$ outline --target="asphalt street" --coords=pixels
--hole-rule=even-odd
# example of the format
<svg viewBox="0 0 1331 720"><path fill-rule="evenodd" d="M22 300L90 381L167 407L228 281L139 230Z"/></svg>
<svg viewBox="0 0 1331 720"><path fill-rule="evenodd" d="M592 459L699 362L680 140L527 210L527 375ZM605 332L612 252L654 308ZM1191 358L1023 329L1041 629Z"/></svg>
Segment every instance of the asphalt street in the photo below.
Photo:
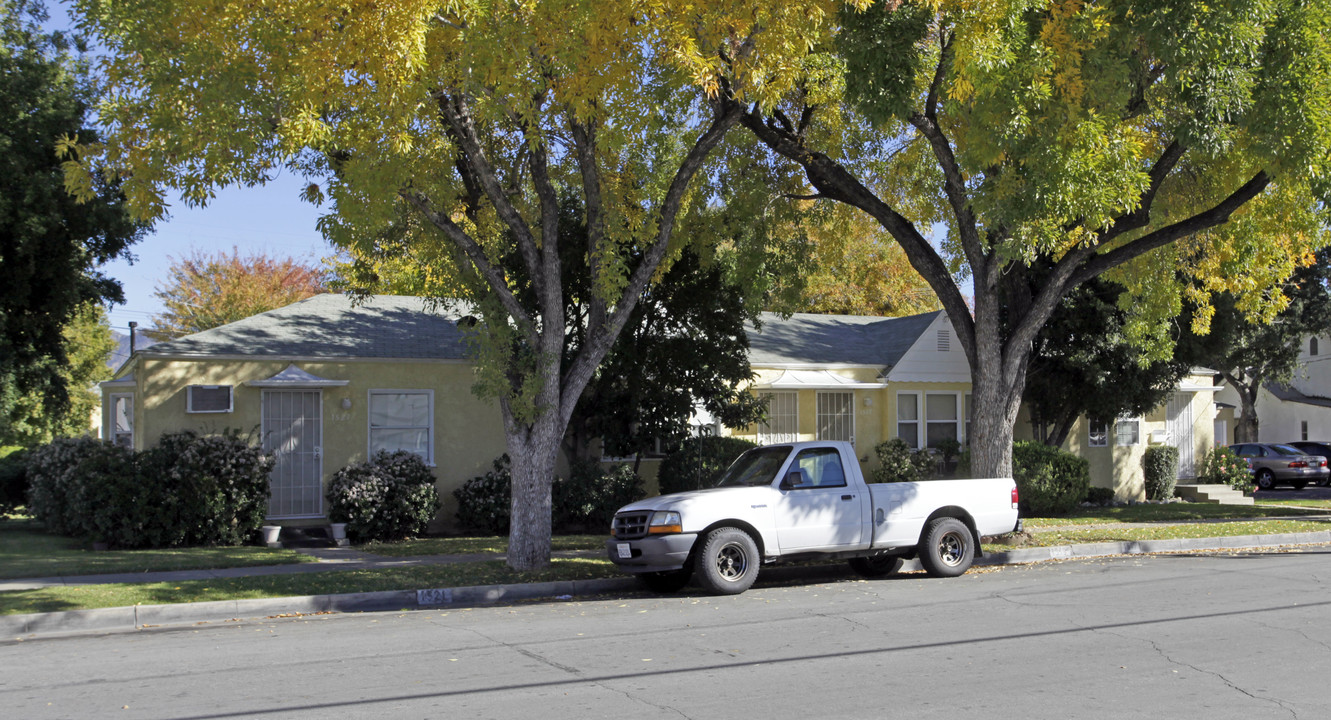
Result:
<svg viewBox="0 0 1331 720"><path fill-rule="evenodd" d="M332 615L13 641L0 644L0 706L14 718L306 718L814 718L1331 718L1331 624L1324 619L1331 610L1331 551L1324 546L1299 550L1108 558L980 569L952 580L910 574L879 581L840 579L760 585L737 597L625 595L563 602L538 602L460 610Z"/></svg>

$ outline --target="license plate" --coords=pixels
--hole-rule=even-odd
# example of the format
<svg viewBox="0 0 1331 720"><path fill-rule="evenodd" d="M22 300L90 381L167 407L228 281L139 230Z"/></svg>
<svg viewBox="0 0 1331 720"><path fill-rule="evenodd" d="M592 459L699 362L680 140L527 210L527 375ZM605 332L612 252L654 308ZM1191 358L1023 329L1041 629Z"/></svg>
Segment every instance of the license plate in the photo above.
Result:
<svg viewBox="0 0 1331 720"><path fill-rule="evenodd" d="M618 556L622 559L631 559L632 555L630 543L617 543Z"/></svg>

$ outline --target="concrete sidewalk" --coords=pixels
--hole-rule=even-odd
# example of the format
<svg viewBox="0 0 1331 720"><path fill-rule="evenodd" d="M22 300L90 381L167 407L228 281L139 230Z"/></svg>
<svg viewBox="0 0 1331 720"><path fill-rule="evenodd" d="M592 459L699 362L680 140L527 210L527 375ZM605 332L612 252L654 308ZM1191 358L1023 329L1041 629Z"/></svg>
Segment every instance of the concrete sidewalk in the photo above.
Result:
<svg viewBox="0 0 1331 720"><path fill-rule="evenodd" d="M119 631L158 627L337 612L376 612L463 607L529 599L567 600L598 595L644 592L642 587L632 576L623 578L447 588L423 588L392 591L139 606L0 616L0 637L17 639L40 634ZM300 550L319 558L315 563L228 569L138 573L0 581L0 591L67 585L110 583L140 583L415 566L502 559L503 555L447 555L399 558L376 556L347 548ZM1249 549L1331 544L1331 530L1304 533L1145 541L1130 541L1017 549L988 555L976 561L977 566L1035 563L1045 561L1125 555ZM810 581L843 579L849 576L844 564L832 563L825 565L762 568L760 580L805 579ZM598 551L556 552L555 557L598 556ZM919 570L918 561L910 560L901 571Z"/></svg>

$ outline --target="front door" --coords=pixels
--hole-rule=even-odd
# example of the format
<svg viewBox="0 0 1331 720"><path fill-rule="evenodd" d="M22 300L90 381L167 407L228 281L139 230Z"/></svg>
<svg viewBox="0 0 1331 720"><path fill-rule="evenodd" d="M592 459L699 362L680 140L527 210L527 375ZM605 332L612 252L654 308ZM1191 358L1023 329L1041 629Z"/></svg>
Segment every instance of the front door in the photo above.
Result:
<svg viewBox="0 0 1331 720"><path fill-rule="evenodd" d="M777 534L782 553L835 549L859 543L862 530L861 507L868 499L860 497L863 490L848 486L839 453L835 448L811 448L801 451L787 471L788 476L794 473L801 477L800 483L782 491L775 512Z"/></svg>
<svg viewBox="0 0 1331 720"><path fill-rule="evenodd" d="M1167 429L1170 444L1177 448L1179 452L1178 478L1186 479L1195 477L1194 460L1195 447L1193 433L1193 418L1191 406L1192 393L1175 392L1170 398L1167 408Z"/></svg>
<svg viewBox="0 0 1331 720"><path fill-rule="evenodd" d="M270 495L268 517L273 518L322 517L321 418L321 392L317 390L264 390L262 407L263 449L275 455L276 463L270 475Z"/></svg>

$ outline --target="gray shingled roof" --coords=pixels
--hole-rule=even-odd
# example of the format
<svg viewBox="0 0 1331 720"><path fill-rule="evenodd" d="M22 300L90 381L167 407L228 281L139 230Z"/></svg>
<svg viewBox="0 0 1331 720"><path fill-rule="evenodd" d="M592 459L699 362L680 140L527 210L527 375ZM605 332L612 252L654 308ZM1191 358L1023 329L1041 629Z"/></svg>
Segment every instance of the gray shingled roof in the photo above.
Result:
<svg viewBox="0 0 1331 720"><path fill-rule="evenodd" d="M372 296L359 306L354 306L348 297L340 294L323 294L287 306L219 327L139 350L143 356L251 356L255 357L457 359L465 359L465 349L456 322L461 313L442 310L430 312L421 298L383 295Z"/></svg>
<svg viewBox="0 0 1331 720"><path fill-rule="evenodd" d="M1267 382L1263 386L1278 399L1285 402L1291 402L1324 407L1331 407L1331 399L1306 395L1292 387L1283 387L1273 382Z"/></svg>
<svg viewBox="0 0 1331 720"><path fill-rule="evenodd" d="M811 364L847 364L891 367L896 365L904 355L942 311L897 318L862 316L796 314L787 319L771 313L763 313L761 330L757 332L747 325L751 349L750 362L754 365Z"/></svg>
<svg viewBox="0 0 1331 720"><path fill-rule="evenodd" d="M352 358L465 359L467 354L455 322L464 312L427 309L420 297L375 295L356 307L346 295L324 294L230 324L138 350L141 355L181 357L236 356L331 359ZM751 349L750 360L754 365L815 364L895 365L940 312L900 318L798 314L786 318L764 312L761 332L748 325Z"/></svg>

